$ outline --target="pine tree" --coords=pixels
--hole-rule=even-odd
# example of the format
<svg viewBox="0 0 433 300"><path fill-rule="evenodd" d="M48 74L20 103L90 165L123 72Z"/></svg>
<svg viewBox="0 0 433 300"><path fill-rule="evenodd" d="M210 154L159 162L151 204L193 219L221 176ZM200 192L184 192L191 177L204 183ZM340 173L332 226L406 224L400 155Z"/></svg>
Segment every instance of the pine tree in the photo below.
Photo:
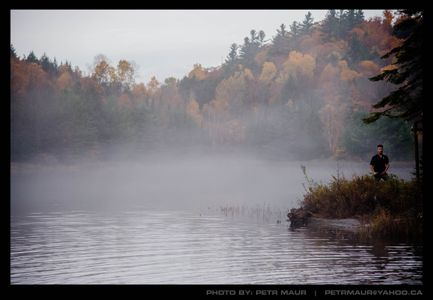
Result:
<svg viewBox="0 0 433 300"><path fill-rule="evenodd" d="M262 30L260 30L258 36L258 38L260 46L263 46L265 40L265 36L266 36L264 31Z"/></svg>
<svg viewBox="0 0 433 300"><path fill-rule="evenodd" d="M292 38L297 38L300 32L300 28L299 24L295 21L290 26L291 34Z"/></svg>
<svg viewBox="0 0 433 300"><path fill-rule="evenodd" d="M300 30L302 34L310 34L312 29L313 24L313 20L311 12L309 12L305 15L305 19L300 26Z"/></svg>
<svg viewBox="0 0 433 300"><path fill-rule="evenodd" d="M26 60L29 63L37 63L38 65L39 61L33 51L31 51L27 57Z"/></svg>
<svg viewBox="0 0 433 300"><path fill-rule="evenodd" d="M287 30L285 24L281 24L279 28L276 35L273 39L272 43L272 47L270 51L270 55L274 55L287 54L289 51L289 35Z"/></svg>
<svg viewBox="0 0 433 300"><path fill-rule="evenodd" d="M406 15L406 18L394 26L393 34L399 38L404 39L403 43L381 57L384 58L395 57L395 63L376 76L369 79L375 81L385 80L394 84L399 85L398 89L392 92L373 106L376 109L383 109L382 111L371 113L367 118L363 119L365 123L370 123L374 122L384 115L393 118L402 118L406 120L418 120L422 118L423 110L422 104L423 84L423 76L422 78L423 66L422 49L424 37L423 35L424 31L423 12L419 10L403 10L399 13Z"/></svg>
<svg viewBox="0 0 433 300"><path fill-rule="evenodd" d="M17 57L16 51L13 45L11 43L10 45L10 57L14 58L18 58Z"/></svg>
<svg viewBox="0 0 433 300"><path fill-rule="evenodd" d="M337 36L337 31L339 20L337 17L336 11L332 9L330 10L329 10L324 21L323 22L322 28L323 38L328 41L339 36Z"/></svg>
<svg viewBox="0 0 433 300"><path fill-rule="evenodd" d="M236 43L233 43L230 48L230 51L226 59L226 63L228 63L230 64L235 62L238 58L238 54L237 52L239 47L238 46Z"/></svg>

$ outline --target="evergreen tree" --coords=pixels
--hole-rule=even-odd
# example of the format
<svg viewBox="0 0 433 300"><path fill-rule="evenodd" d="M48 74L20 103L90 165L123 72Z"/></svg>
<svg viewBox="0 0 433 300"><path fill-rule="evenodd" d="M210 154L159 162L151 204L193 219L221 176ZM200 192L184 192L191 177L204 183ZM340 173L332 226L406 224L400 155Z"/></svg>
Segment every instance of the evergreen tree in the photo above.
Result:
<svg viewBox="0 0 433 300"><path fill-rule="evenodd" d="M279 28L275 37L273 38L272 45L270 52L269 51L270 55L274 55L287 54L289 50L289 35L287 30L285 24L281 24Z"/></svg>
<svg viewBox="0 0 433 300"><path fill-rule="evenodd" d="M260 30L258 36L258 38L260 46L263 46L265 40L265 36L266 36L264 31L262 30Z"/></svg>
<svg viewBox="0 0 433 300"><path fill-rule="evenodd" d="M389 94L373 106L374 109L383 109L378 112L372 112L368 117L364 119L365 124L374 122L383 116L402 118L408 120L418 120L422 118L423 109L422 105L423 79L422 75L423 69L422 47L424 38L424 31L423 12L419 10L403 10L399 13L406 15L405 19L395 25L393 33L398 38L404 39L403 43L386 53L382 58L395 57L395 63L378 75L369 79L375 81L385 80L399 86L399 88Z"/></svg>
<svg viewBox="0 0 433 300"><path fill-rule="evenodd" d="M236 43L233 43L230 48L230 51L226 59L226 63L231 64L235 62L238 58L238 54L237 52L239 47L238 46Z"/></svg>
<svg viewBox="0 0 433 300"><path fill-rule="evenodd" d="M27 57L26 60L29 63L37 63L38 65L39 61L33 51L31 51Z"/></svg>
<svg viewBox="0 0 433 300"><path fill-rule="evenodd" d="M295 21L290 26L291 34L292 38L297 38L300 32L300 28L299 24Z"/></svg>
<svg viewBox="0 0 433 300"><path fill-rule="evenodd" d="M40 64L43 70L49 74L51 76L57 75L57 65L50 61L46 54L44 53L42 57L40 59Z"/></svg>
<svg viewBox="0 0 433 300"><path fill-rule="evenodd" d="M10 45L10 57L14 58L18 58L17 57L16 51L13 45L11 43Z"/></svg>
<svg viewBox="0 0 433 300"><path fill-rule="evenodd" d="M362 10L361 9L358 9L354 10L354 16L355 24L357 24L357 25L361 23L365 20L364 18L364 14Z"/></svg>
<svg viewBox="0 0 433 300"><path fill-rule="evenodd" d="M301 25L300 26L300 30L302 34L310 34L312 29L313 24L313 20L311 12L308 12L305 16L305 18Z"/></svg>
<svg viewBox="0 0 433 300"><path fill-rule="evenodd" d="M339 24L339 18L338 20L336 10L332 9L328 11L328 12L322 26L322 34L324 39L329 41L330 40L337 37L337 28Z"/></svg>

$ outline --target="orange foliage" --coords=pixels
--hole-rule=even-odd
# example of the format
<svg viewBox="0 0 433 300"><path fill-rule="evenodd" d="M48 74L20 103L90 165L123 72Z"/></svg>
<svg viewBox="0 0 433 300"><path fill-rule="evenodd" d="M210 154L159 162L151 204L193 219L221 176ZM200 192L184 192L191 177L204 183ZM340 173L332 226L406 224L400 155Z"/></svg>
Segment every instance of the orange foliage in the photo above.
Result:
<svg viewBox="0 0 433 300"><path fill-rule="evenodd" d="M61 74L57 79L57 87L61 90L67 89L68 88L72 86L73 82L72 78L69 72L67 71L66 71L62 73Z"/></svg>
<svg viewBox="0 0 433 300"><path fill-rule="evenodd" d="M25 97L28 93L40 91L47 89L51 85L48 79L48 75L41 67L41 66L35 63L27 63L23 61L13 60L11 63L11 93L19 97Z"/></svg>
<svg viewBox="0 0 433 300"><path fill-rule="evenodd" d="M138 83L140 84L134 84L132 87L132 94L135 99L139 99L142 100L146 97L147 93L146 89L143 83Z"/></svg>
<svg viewBox="0 0 433 300"><path fill-rule="evenodd" d="M360 62L359 61L358 68L359 66L359 71L364 75L368 77L374 76L374 75L378 74L379 70L380 69L378 65L372 61L368 60L364 60Z"/></svg>

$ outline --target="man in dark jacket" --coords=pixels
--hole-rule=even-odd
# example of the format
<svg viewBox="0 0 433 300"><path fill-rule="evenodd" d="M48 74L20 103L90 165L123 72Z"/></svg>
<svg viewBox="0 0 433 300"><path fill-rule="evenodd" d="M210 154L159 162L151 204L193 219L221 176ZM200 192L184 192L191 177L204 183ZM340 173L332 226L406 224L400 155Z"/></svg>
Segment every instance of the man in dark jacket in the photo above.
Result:
<svg viewBox="0 0 433 300"><path fill-rule="evenodd" d="M375 179L379 181L380 179L387 180L388 178L387 171L389 168L389 160L387 156L383 154L383 145L379 144L378 146L377 144L377 154L373 156L370 162L370 167Z"/></svg>

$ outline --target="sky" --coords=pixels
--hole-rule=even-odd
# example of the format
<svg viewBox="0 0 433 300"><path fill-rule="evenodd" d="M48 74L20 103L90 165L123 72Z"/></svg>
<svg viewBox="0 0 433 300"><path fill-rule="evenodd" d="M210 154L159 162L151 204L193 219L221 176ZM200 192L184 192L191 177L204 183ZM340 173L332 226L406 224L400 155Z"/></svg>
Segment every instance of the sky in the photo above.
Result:
<svg viewBox="0 0 433 300"><path fill-rule="evenodd" d="M277 28L283 23L288 27L294 21L301 22L308 11L312 13L315 22L323 20L327 11L325 10L11 10L11 42L19 56L26 55L33 50L36 56L40 57L45 53L51 60L55 57L58 63L66 61L80 68L87 75L96 55L106 55L113 66L122 58L135 63L138 67L136 82L148 82L154 75L160 82L169 77L184 78L192 68L194 64L199 63L205 68L219 66L225 59L232 43L242 44L244 39L253 28L257 31L263 30L266 34L266 39L271 39L276 33ZM366 18L382 15L382 10L363 10Z"/></svg>

